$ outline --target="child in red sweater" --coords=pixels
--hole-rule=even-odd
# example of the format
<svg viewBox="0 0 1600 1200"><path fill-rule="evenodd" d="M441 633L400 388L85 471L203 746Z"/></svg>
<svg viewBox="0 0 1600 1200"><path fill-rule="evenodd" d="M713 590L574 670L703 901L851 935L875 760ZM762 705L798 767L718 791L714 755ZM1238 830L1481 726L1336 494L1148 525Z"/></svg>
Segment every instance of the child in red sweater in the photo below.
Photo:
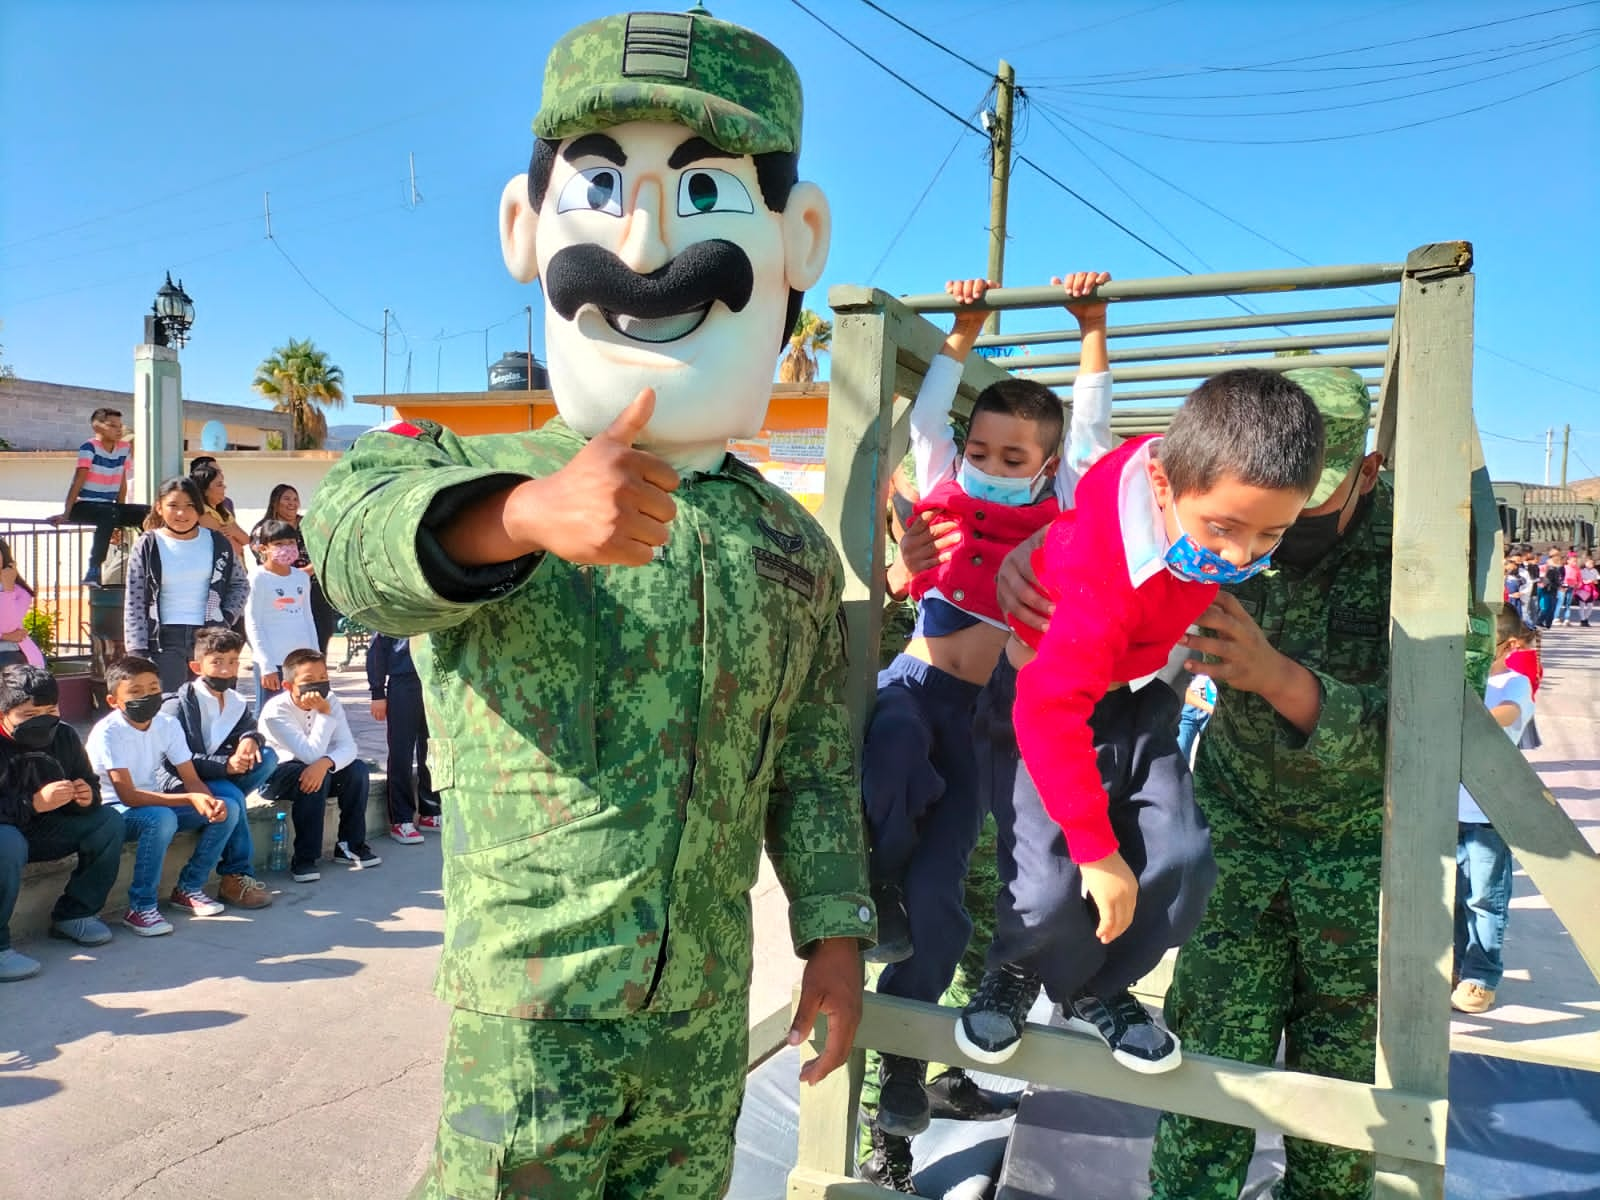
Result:
<svg viewBox="0 0 1600 1200"><path fill-rule="evenodd" d="M1191 393L1165 436L1136 437L1099 461L1078 484L1075 510L1057 518L1034 557L1035 573L1055 601L1055 614L1043 639L1028 632L1036 655L1017 671L1015 652L1002 661L979 704L1014 727L1021 758L1009 790L997 784L994 802L1000 837L1002 884L987 977L957 1024L956 1041L979 1061L1002 1062L1015 1051L1038 981L1071 1018L1100 1034L1121 1064L1143 1072L1169 1071L1182 1061L1176 1039L1153 1023L1127 989L1194 929L1214 880L1208 836L1176 738L1180 699L1158 676L1181 636L1226 583L1242 581L1269 565L1270 555L1313 491L1323 464L1322 419L1309 395L1279 372L1249 369L1219 374Z"/></svg>

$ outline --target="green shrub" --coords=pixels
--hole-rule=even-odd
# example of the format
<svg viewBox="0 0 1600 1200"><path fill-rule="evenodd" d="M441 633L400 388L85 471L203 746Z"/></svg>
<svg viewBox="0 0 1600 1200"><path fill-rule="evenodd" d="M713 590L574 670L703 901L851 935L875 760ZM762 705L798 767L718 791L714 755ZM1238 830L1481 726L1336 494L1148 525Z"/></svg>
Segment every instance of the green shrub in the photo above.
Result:
<svg viewBox="0 0 1600 1200"><path fill-rule="evenodd" d="M45 657L50 659L55 649L55 617L41 608L32 608L25 615L23 621L23 629L34 642Z"/></svg>

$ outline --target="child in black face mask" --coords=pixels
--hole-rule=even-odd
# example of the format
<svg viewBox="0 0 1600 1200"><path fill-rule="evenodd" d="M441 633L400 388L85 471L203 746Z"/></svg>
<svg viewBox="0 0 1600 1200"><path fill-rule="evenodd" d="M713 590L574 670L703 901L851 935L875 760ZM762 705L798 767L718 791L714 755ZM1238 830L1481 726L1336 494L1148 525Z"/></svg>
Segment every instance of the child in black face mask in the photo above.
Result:
<svg viewBox="0 0 1600 1200"><path fill-rule="evenodd" d="M177 721L192 752L194 771L212 793L239 807L241 815L218 863L218 899L246 910L270 906L271 892L254 876L252 839L249 824L244 815L246 796L264 785L277 765L277 756L266 746L249 706L235 688L244 638L224 625L204 625L194 636L194 656L187 666L197 681L183 684L163 705L163 712ZM162 769L162 780L168 792L186 791L183 782L171 769Z"/></svg>
<svg viewBox="0 0 1600 1200"><path fill-rule="evenodd" d="M196 847L167 900L197 918L220 914L225 907L202 890L244 814L242 805L228 797L213 795L195 772L192 753L177 721L161 711L163 702L159 667L148 659L130 655L114 660L106 670L107 701L112 710L90 733L87 750L109 802L122 812L127 839L138 843L125 926L141 937L168 935L174 930L156 906L165 852L179 829L199 830ZM175 773L182 791L173 795L164 789L164 770Z"/></svg>
<svg viewBox="0 0 1600 1200"><path fill-rule="evenodd" d="M280 763L262 790L271 800L289 800L296 833L290 871L295 882L311 882L321 877L316 865L321 853L326 802L330 794L338 800L339 822L333 860L356 869L379 866L381 860L365 842L365 817L370 771L360 756L339 699L331 694L325 657L316 649L302 648L287 653L282 662L283 687L261 710L261 728Z"/></svg>
<svg viewBox="0 0 1600 1200"><path fill-rule="evenodd" d="M111 940L111 931L97 918L116 879L124 840L121 814L101 806L99 782L75 730L59 720L57 683L43 667L18 664L0 669L0 982L24 979L39 972L39 962L10 948L9 922L21 885L22 868L29 861L48 861L76 854L78 862L52 912L51 935L94 947Z"/></svg>

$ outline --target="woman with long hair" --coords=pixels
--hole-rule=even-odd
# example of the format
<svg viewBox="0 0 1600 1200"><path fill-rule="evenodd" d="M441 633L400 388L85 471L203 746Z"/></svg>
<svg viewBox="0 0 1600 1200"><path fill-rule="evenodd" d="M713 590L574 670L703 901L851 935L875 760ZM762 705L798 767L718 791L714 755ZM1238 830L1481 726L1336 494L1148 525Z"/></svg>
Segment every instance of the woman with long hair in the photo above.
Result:
<svg viewBox="0 0 1600 1200"><path fill-rule="evenodd" d="M0 539L0 668L9 665L26 663L40 668L45 665L43 654L27 633L23 621L34 602L34 592L20 575L10 548L4 539Z"/></svg>
<svg viewBox="0 0 1600 1200"><path fill-rule="evenodd" d="M311 578L311 610L320 650L326 656L328 646L340 615L327 599L308 554L300 524L301 509L299 492L292 484L280 483L271 490L264 517L251 529L250 540L255 547L258 563L261 558L259 533L268 522L281 521L294 528L299 554L292 566L305 571Z"/></svg>
<svg viewBox="0 0 1600 1200"><path fill-rule="evenodd" d="M241 619L247 598L247 575L228 539L220 532L202 527L199 520L206 505L198 483L187 475L162 482L144 532L136 542L128 564L124 618L126 653L152 659L158 664L163 692L172 693L193 677L188 665L194 657L194 635L202 625L221 623L231 627Z"/></svg>
<svg viewBox="0 0 1600 1200"><path fill-rule="evenodd" d="M199 488L204 504L199 524L203 528L218 532L228 539L236 554L243 556L251 539L235 519L232 508L227 499L225 476L214 460L198 462L191 467L190 476Z"/></svg>

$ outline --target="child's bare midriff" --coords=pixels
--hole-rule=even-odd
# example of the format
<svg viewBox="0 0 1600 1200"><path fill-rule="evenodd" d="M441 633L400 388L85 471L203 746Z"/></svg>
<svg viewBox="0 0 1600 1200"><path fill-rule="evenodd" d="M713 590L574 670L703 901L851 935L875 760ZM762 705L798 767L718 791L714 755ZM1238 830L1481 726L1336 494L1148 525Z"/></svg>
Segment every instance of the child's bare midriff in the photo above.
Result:
<svg viewBox="0 0 1600 1200"><path fill-rule="evenodd" d="M980 685L987 683L1010 635L1007 630L981 622L952 633L932 638L916 637L907 645L905 653L965 681Z"/></svg>

